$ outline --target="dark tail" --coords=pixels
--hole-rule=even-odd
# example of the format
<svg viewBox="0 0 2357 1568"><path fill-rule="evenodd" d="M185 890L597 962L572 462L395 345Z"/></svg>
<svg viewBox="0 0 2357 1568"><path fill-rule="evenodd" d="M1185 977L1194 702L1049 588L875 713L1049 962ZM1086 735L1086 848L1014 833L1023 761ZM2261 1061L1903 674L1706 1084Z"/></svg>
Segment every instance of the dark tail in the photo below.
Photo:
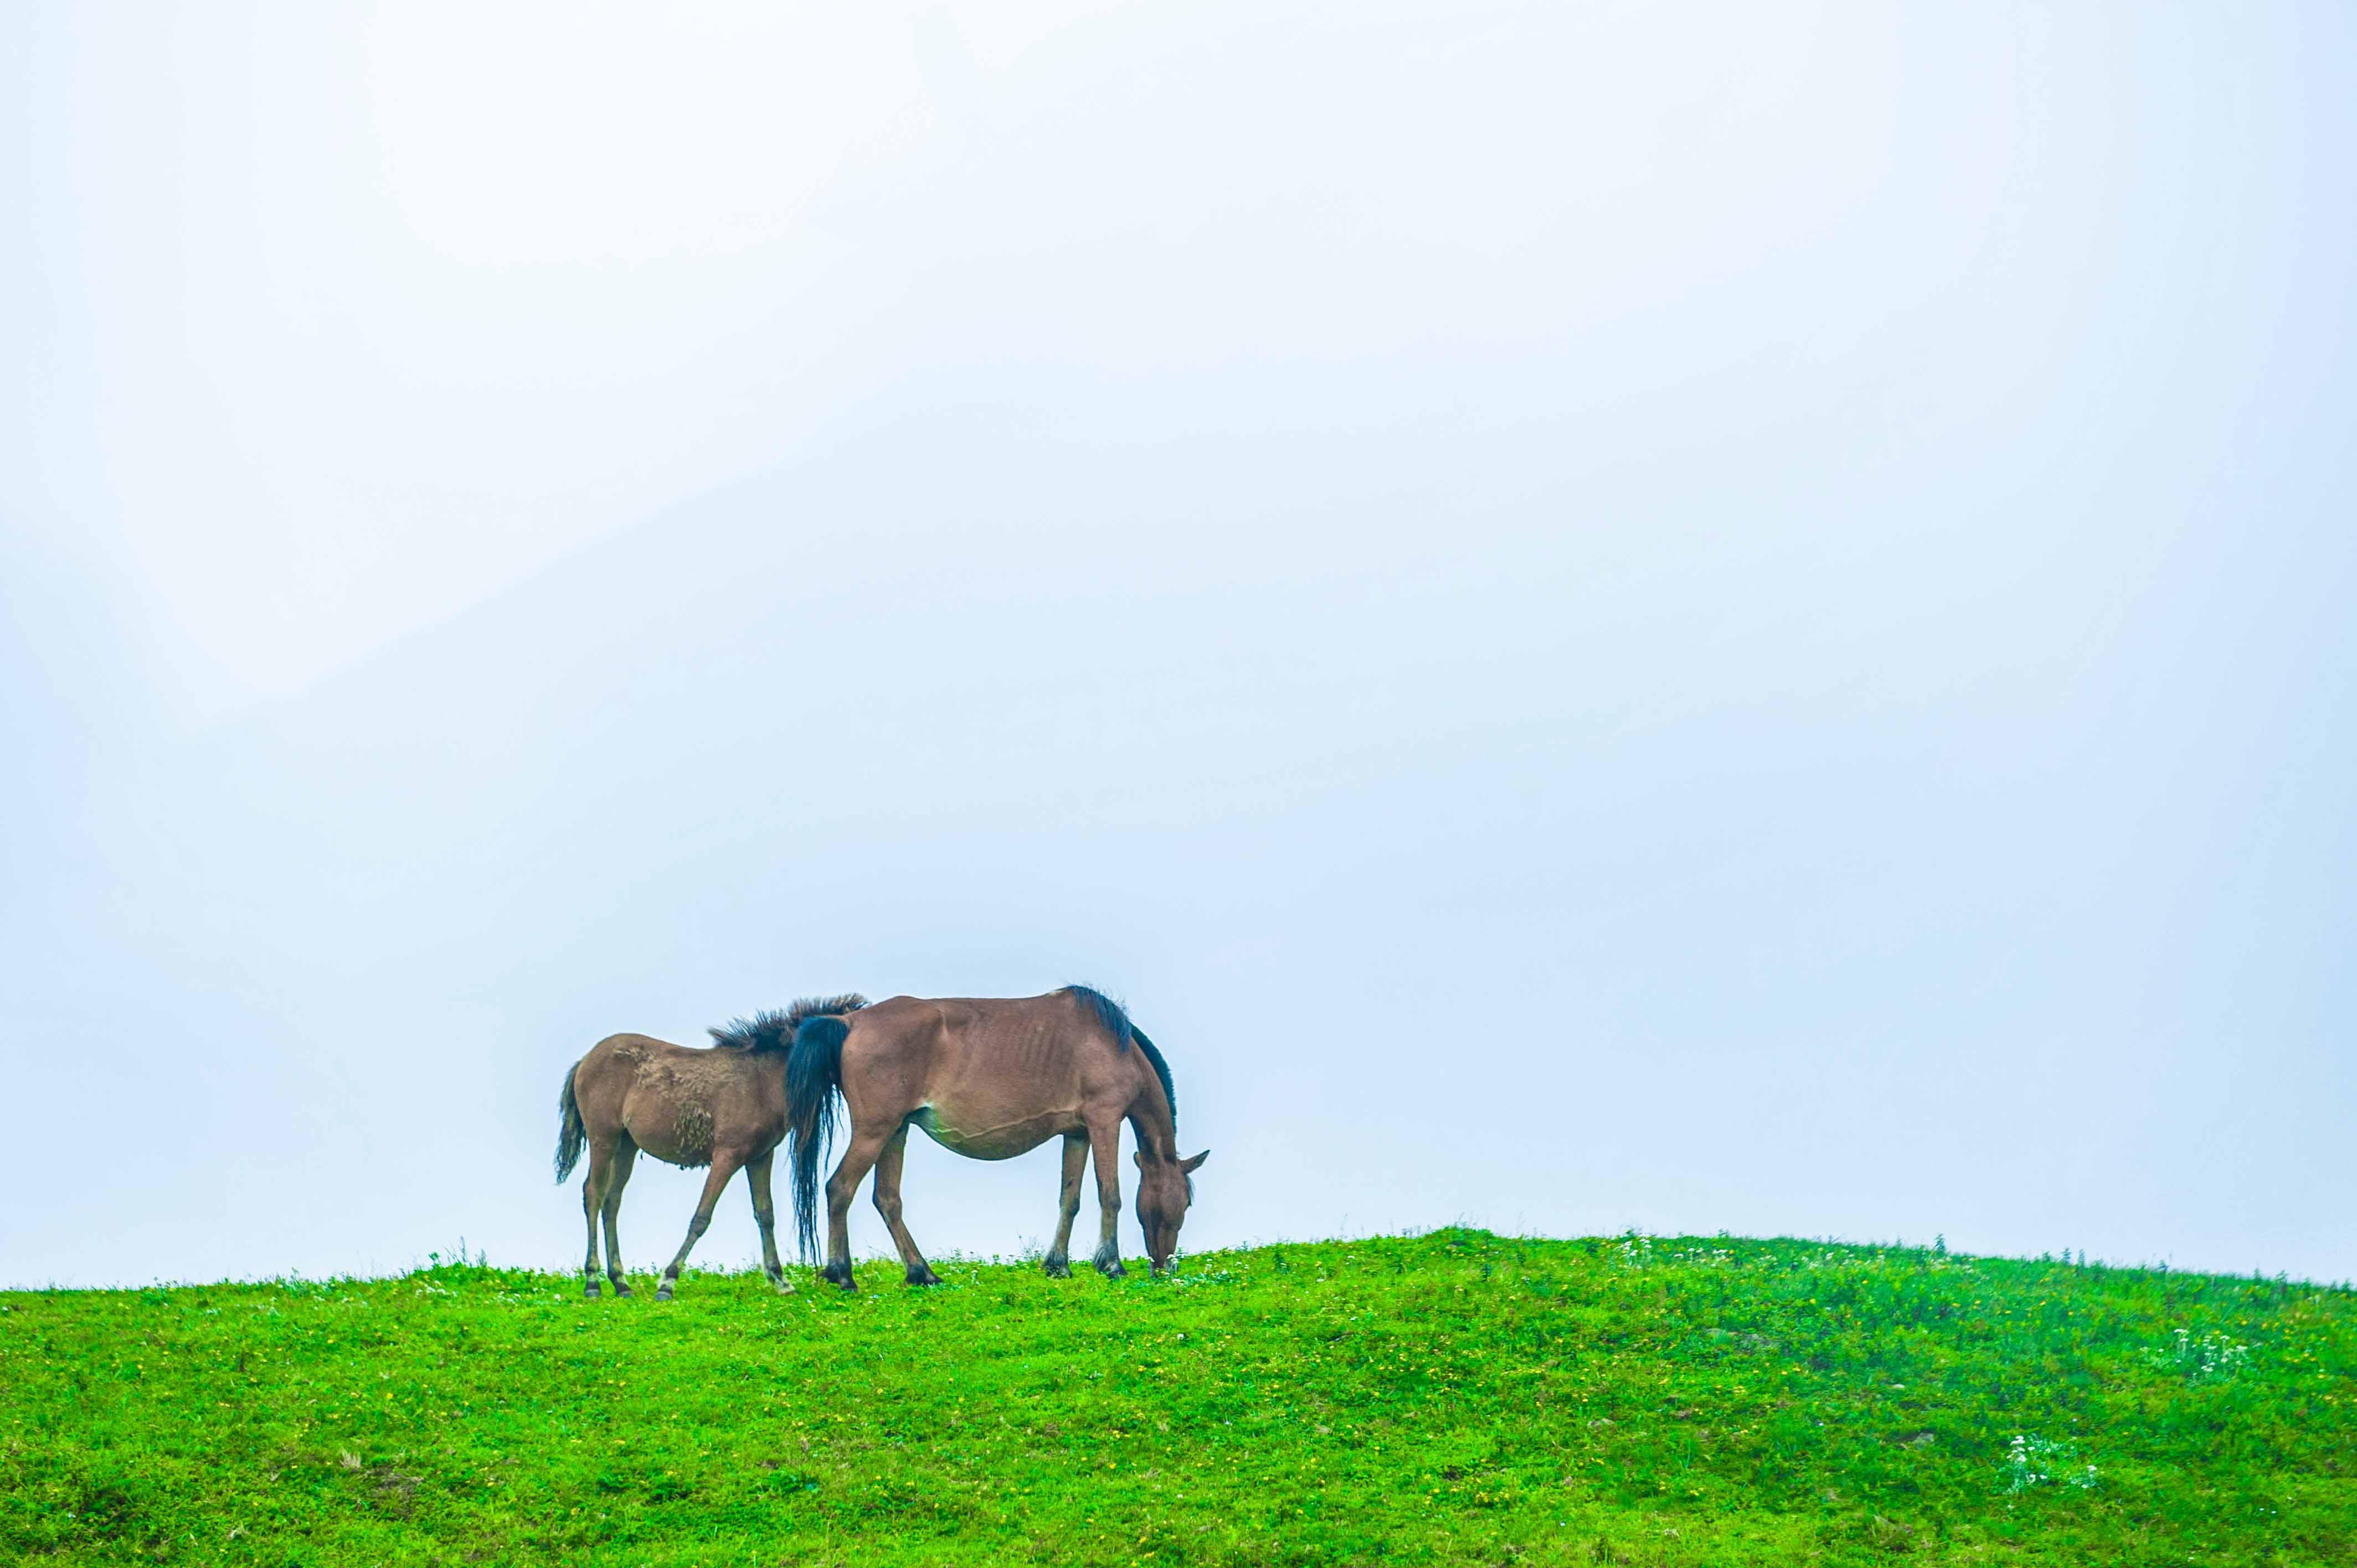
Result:
<svg viewBox="0 0 2357 1568"><path fill-rule="evenodd" d="M833 1141L840 1089L842 1047L850 1026L841 1016L823 1015L806 1018L797 1028L786 1071L788 1139L797 1240L804 1262L816 1262L820 1254L818 1215L819 1166Z"/></svg>
<svg viewBox="0 0 2357 1568"><path fill-rule="evenodd" d="M559 1137L554 1156L555 1182L563 1184L574 1170L586 1144L586 1130L575 1095L574 1076L577 1063L566 1070L559 1100L561 1122Z"/></svg>

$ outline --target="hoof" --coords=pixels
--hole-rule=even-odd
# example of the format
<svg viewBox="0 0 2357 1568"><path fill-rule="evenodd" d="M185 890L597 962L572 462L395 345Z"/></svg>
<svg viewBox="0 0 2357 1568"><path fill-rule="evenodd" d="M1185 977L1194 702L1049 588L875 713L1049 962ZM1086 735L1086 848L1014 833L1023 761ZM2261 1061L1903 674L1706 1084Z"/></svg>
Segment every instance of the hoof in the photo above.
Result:
<svg viewBox="0 0 2357 1568"><path fill-rule="evenodd" d="M601 1293L599 1284L594 1280L587 1283L585 1288L586 1299L594 1300L599 1299Z"/></svg>
<svg viewBox="0 0 2357 1568"><path fill-rule="evenodd" d="M614 1283L614 1293L618 1298L630 1298L633 1294L628 1285L618 1279Z"/></svg>
<svg viewBox="0 0 2357 1568"><path fill-rule="evenodd" d="M1119 1259L1115 1258L1097 1264L1100 1273L1108 1279L1126 1278L1126 1271Z"/></svg>
<svg viewBox="0 0 2357 1568"><path fill-rule="evenodd" d="M851 1267L847 1262L838 1263L830 1262L819 1271L819 1277L825 1282L835 1285L847 1292L856 1292L857 1287Z"/></svg>
<svg viewBox="0 0 2357 1568"><path fill-rule="evenodd" d="M1055 1256L1043 1260L1043 1269L1048 1277L1058 1279L1066 1279L1071 1277L1069 1258Z"/></svg>
<svg viewBox="0 0 2357 1568"><path fill-rule="evenodd" d="M771 1282L777 1293L782 1294L795 1294L795 1287L789 1279L780 1275L774 1278Z"/></svg>
<svg viewBox="0 0 2357 1568"><path fill-rule="evenodd" d="M942 1283L928 1264L907 1270L906 1283L913 1287L934 1286Z"/></svg>
<svg viewBox="0 0 2357 1568"><path fill-rule="evenodd" d="M655 1300L659 1302L667 1302L673 1299L673 1284L667 1280L659 1285L655 1293Z"/></svg>

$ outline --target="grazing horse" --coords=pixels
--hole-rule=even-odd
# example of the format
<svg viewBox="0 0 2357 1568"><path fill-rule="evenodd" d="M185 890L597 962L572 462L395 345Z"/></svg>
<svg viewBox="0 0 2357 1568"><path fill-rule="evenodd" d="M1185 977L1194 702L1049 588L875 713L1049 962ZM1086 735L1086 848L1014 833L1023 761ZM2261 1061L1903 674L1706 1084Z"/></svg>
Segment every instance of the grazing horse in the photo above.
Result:
<svg viewBox="0 0 2357 1568"><path fill-rule="evenodd" d="M561 1132L555 1155L556 1181L565 1182L587 1144L591 1162L582 1192L588 1242L584 1270L587 1296L599 1296L598 1224L602 1213L608 1273L618 1295L628 1296L616 1224L621 1198L639 1151L683 1167L709 1167L700 1203L657 1289L657 1300L669 1300L690 1251L707 1227L719 1194L738 1168L746 1169L768 1277L780 1292L791 1292L775 1247L770 1160L787 1128L786 1067L797 1030L810 1020L862 1007L861 996L803 999L784 1012L766 1012L711 1031L714 1047L693 1049L636 1034L613 1035L598 1042L566 1074L560 1098Z"/></svg>
<svg viewBox="0 0 2357 1568"><path fill-rule="evenodd" d="M922 999L903 996L802 1023L791 1047L786 1077L791 1167L799 1243L806 1262L816 1252L817 1165L832 1140L838 1094L849 1115L848 1148L827 1186L827 1259L820 1276L845 1289L856 1288L850 1264L847 1210L862 1178L874 1168L873 1201L889 1230L912 1286L939 1283L902 1221L899 1186L908 1130L913 1124L952 1152L990 1161L1018 1155L1060 1134L1064 1138L1060 1223L1044 1267L1052 1277L1069 1276L1069 1240L1079 1204L1083 1166L1093 1151L1101 1215L1101 1240L1092 1261L1109 1277L1124 1274L1117 1241L1121 1194L1117 1158L1122 1122L1135 1130L1140 1176L1137 1213L1155 1273L1167 1269L1192 1195L1191 1175L1209 1152L1181 1160L1176 1138L1175 1091L1164 1057L1116 1004L1088 987L1070 986L1033 999Z"/></svg>

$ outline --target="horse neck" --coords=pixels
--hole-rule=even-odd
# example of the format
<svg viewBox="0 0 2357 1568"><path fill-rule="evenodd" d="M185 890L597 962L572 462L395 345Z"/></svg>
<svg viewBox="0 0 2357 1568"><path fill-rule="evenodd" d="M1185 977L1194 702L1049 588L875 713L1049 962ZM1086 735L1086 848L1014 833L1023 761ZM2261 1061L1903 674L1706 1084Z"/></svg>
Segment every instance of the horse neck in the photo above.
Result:
<svg viewBox="0 0 2357 1568"><path fill-rule="evenodd" d="M1150 1158L1176 1162L1179 1157L1173 1118L1161 1098L1158 1086L1140 1098L1131 1108L1128 1117L1139 1148Z"/></svg>

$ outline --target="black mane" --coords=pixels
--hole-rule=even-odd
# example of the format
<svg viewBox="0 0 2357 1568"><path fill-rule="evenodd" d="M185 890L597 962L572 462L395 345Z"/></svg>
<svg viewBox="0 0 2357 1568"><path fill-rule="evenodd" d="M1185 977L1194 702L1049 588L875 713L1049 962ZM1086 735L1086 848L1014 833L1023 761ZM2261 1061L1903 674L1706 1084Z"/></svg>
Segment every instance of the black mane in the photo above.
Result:
<svg viewBox="0 0 2357 1568"><path fill-rule="evenodd" d="M1170 1112L1175 1131L1178 1110L1175 1086L1168 1065L1154 1043L1133 1022L1121 1005L1092 987L1071 983L1062 989L1083 1004L1114 1038L1117 1047L1125 1048L1133 1043L1141 1050L1162 1085Z"/></svg>
<svg viewBox="0 0 2357 1568"><path fill-rule="evenodd" d="M749 1019L740 1017L709 1030L716 1048L741 1050L755 1054L782 1053L791 1049L801 1023L813 1016L837 1015L866 1006L866 998L856 993L845 993L834 996L801 998L785 1010L763 1010Z"/></svg>
<svg viewBox="0 0 2357 1568"><path fill-rule="evenodd" d="M716 1047L758 1054L781 1053L791 1047L795 1027L785 1011L763 1009L749 1019L740 1017L708 1030Z"/></svg>

